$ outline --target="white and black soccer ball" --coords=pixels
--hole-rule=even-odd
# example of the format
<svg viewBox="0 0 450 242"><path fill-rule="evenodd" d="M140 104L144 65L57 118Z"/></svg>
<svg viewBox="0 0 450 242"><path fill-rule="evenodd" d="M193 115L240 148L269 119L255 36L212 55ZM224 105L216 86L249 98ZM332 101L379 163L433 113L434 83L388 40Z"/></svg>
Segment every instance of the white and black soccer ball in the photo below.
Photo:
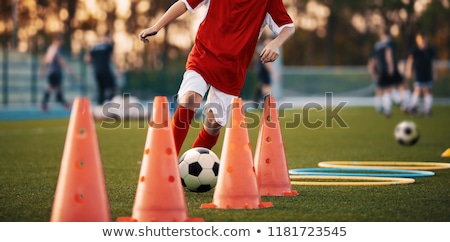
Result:
<svg viewBox="0 0 450 242"><path fill-rule="evenodd" d="M420 137L419 130L416 124L412 121L401 121L396 127L394 131L395 138L399 144L406 146L411 146L415 144L416 144Z"/></svg>
<svg viewBox="0 0 450 242"><path fill-rule="evenodd" d="M179 160L179 166L182 185L184 186L187 191L196 192L206 192L214 188L217 182L220 161L217 155L212 151L208 149L198 147L190 149L183 153Z"/></svg>

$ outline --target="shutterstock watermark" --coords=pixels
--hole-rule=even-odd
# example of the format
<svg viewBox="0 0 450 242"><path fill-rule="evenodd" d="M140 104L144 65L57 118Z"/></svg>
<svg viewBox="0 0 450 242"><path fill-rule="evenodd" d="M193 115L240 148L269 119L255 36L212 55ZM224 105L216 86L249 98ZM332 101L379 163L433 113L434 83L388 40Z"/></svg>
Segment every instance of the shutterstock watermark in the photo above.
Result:
<svg viewBox="0 0 450 242"><path fill-rule="evenodd" d="M322 127L329 128L339 127L340 128L349 128L341 113L348 103L347 101L333 102L333 93L327 92L324 97L324 103L314 102L307 102L301 106L296 106L291 102L283 102L270 105L267 108L276 110L279 119L284 121L278 123L285 129L296 129L302 126L309 129L317 129ZM126 129L131 128L131 121L137 121L137 128L146 129L151 121L153 127L166 127L172 122L155 123L152 117L153 102L142 103L131 99L130 94L124 93L120 102L109 102L103 105L100 110L95 113L96 118L102 120L100 127L107 129L111 129L122 128ZM259 128L263 120L269 128L276 128L276 121L270 117L263 117L264 103L250 102L244 102L241 112L245 117L245 122L238 124L248 129ZM215 103L211 103L201 107L196 112L196 116L189 125L189 128L198 129L202 127L205 117L203 110L209 110L213 112L215 118L222 118L227 121L230 117L225 117L226 114L230 115L233 108L239 108L238 106L231 104L225 107ZM171 119L177 107L176 99L174 96L166 105L167 109L163 109L163 115L168 115ZM228 122L227 127L231 127L233 122ZM183 123L181 128L185 128L186 123Z"/></svg>

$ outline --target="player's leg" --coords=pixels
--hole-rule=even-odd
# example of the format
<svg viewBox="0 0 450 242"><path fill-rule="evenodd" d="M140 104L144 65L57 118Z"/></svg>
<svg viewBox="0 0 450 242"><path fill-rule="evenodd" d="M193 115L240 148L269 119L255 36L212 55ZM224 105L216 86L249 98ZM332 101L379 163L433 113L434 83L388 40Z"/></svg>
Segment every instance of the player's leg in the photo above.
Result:
<svg viewBox="0 0 450 242"><path fill-rule="evenodd" d="M116 81L114 76L112 72L106 72L105 75L106 80L105 95L105 101L111 101L114 97L116 94Z"/></svg>
<svg viewBox="0 0 450 242"><path fill-rule="evenodd" d="M184 75L183 79L178 92L178 105L173 116L171 125L172 127L177 154L179 153L189 130L193 118L194 118L196 111L200 106L204 95L210 86L205 81L197 72L191 71L187 71Z"/></svg>
<svg viewBox="0 0 450 242"><path fill-rule="evenodd" d="M408 109L408 113L411 114L415 114L417 110L418 106L419 99L421 92L421 87L420 83L416 81L414 85L414 89L413 93L411 97L410 103Z"/></svg>
<svg viewBox="0 0 450 242"><path fill-rule="evenodd" d="M45 92L44 90L44 94L41 107L43 111L48 111L48 101L49 103L51 93L57 88L60 83L60 76L56 73L50 73L47 78L47 86Z"/></svg>
<svg viewBox="0 0 450 242"><path fill-rule="evenodd" d="M262 96L262 83L258 83L257 88L255 90L254 97L253 95L253 100L255 103L259 103L259 102L262 98L263 94Z"/></svg>
<svg viewBox="0 0 450 242"><path fill-rule="evenodd" d="M271 85L269 84L265 84L263 85L262 86L262 91L263 97L265 97L270 94L271 94L272 88L271 90Z"/></svg>
<svg viewBox="0 0 450 242"><path fill-rule="evenodd" d="M409 104L411 96L411 92L409 87L406 81L404 81L401 85L401 93L400 91L401 97L401 110L405 112L409 106Z"/></svg>
<svg viewBox="0 0 450 242"><path fill-rule="evenodd" d="M383 90L382 99L383 113L386 117L390 117L392 114L392 91L393 87L389 86L388 87L384 87Z"/></svg>
<svg viewBox="0 0 450 242"><path fill-rule="evenodd" d="M431 110L433 105L433 101L432 86L432 82L428 82L426 86L423 87L424 106L424 114L427 115L431 115Z"/></svg>
<svg viewBox="0 0 450 242"><path fill-rule="evenodd" d="M97 83L97 104L99 105L103 105L105 98L105 81L103 77L100 73L96 73L95 76Z"/></svg>
<svg viewBox="0 0 450 242"><path fill-rule="evenodd" d="M71 108L70 107L70 104L66 101L63 92L62 83L63 79L62 74L58 73L56 73L52 75L51 86L55 93L56 97L56 102L60 103L63 106L67 109Z"/></svg>
<svg viewBox="0 0 450 242"><path fill-rule="evenodd" d="M215 119L213 111L209 110L206 114L205 120L202 128L196 139L193 144L192 147L201 147L209 149L213 148L217 142L218 138L220 135L221 126Z"/></svg>
<svg viewBox="0 0 450 242"><path fill-rule="evenodd" d="M52 89L50 84L48 84L44 92L42 101L41 106L42 111L48 111L48 103Z"/></svg>
<svg viewBox="0 0 450 242"><path fill-rule="evenodd" d="M391 78L389 77L387 73L382 73L379 78L377 84L377 89L375 92L375 107L377 111L383 114L387 117L390 117L391 113L392 99L392 89L394 85Z"/></svg>
<svg viewBox="0 0 450 242"><path fill-rule="evenodd" d="M61 85L57 86L55 86L54 89L56 93L56 99L60 104L64 106L64 108L69 109L71 105L70 104L70 103L65 100L65 99Z"/></svg>
<svg viewBox="0 0 450 242"><path fill-rule="evenodd" d="M391 78L391 81L394 86L392 89L392 101L396 104L401 108L403 106L404 100L404 79L403 77L398 70L396 70Z"/></svg>
<svg viewBox="0 0 450 242"><path fill-rule="evenodd" d="M391 98L393 102L397 105L401 106L401 90L400 85L396 86L393 87L391 91Z"/></svg>
<svg viewBox="0 0 450 242"><path fill-rule="evenodd" d="M222 127L225 126L228 118L228 110L233 100L236 96L224 93L218 90L211 86L208 96L208 98L205 104L204 113L206 117L201 131L194 142L193 147L202 147L206 148L211 149L216 145Z"/></svg>
<svg viewBox="0 0 450 242"><path fill-rule="evenodd" d="M382 113L382 103L381 99L383 91L381 87L377 86L375 90L374 99L374 106L375 110L379 113Z"/></svg>

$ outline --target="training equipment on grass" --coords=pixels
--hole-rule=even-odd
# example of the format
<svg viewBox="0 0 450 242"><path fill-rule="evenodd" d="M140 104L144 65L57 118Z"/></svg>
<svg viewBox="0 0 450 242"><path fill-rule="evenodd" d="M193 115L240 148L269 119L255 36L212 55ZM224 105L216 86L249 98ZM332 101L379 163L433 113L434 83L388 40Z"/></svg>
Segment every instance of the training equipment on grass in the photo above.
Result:
<svg viewBox="0 0 450 242"><path fill-rule="evenodd" d="M450 163L438 162L419 162L397 161L324 161L318 163L318 167L344 167L367 168L371 168L392 169L396 169L417 170L431 170L450 169Z"/></svg>
<svg viewBox="0 0 450 242"><path fill-rule="evenodd" d="M90 107L90 99L78 97L74 101L70 117L64 148L53 204L50 221L53 222L111 222L110 210L98 141L94 121Z"/></svg>
<svg viewBox="0 0 450 242"><path fill-rule="evenodd" d="M116 221L161 222L174 222L197 221L204 221L200 218L189 218L186 200L183 187L180 181L180 177L177 154L175 147L172 130L170 126L170 115L167 97L162 96L157 96L154 98L152 118L149 124L142 161L132 213L132 217L119 217Z"/></svg>
<svg viewBox="0 0 450 242"><path fill-rule="evenodd" d="M433 176L436 174L430 171L410 170L405 170L397 169L399 170L391 169L386 169L364 168L300 168L298 169L293 169L289 170L289 175L298 175L331 176L339 176L370 177L400 177L409 178L426 177Z"/></svg>
<svg viewBox="0 0 450 242"><path fill-rule="evenodd" d="M411 184L416 181L412 178L399 178L377 177L359 177L337 176L307 176L291 175L291 181L292 185L299 185L322 186L375 186L398 185ZM315 181L298 181L300 180L317 180ZM322 181L324 180L332 180L330 181Z"/></svg>
<svg viewBox="0 0 450 242"><path fill-rule="evenodd" d="M214 192L212 203L201 204L201 208L222 209L255 209L272 207L274 205L270 202L262 202L260 196L253 163L253 157L245 117L243 111L242 98L234 98L230 108L229 118L226 129L222 148L219 173L217 183Z"/></svg>
<svg viewBox="0 0 450 242"><path fill-rule="evenodd" d="M411 146L415 144L416 144L420 137L419 130L416 124L412 121L402 121L395 127L394 134L395 138L399 144L403 145L404 146Z"/></svg>
<svg viewBox="0 0 450 242"><path fill-rule="evenodd" d="M445 158L449 158L450 156L450 148L446 149L441 155L441 157Z"/></svg>
<svg viewBox="0 0 450 242"><path fill-rule="evenodd" d="M214 188L217 182L217 178L219 170L219 165L220 161L217 155L212 151L206 148L197 147L188 150L180 157L179 162L180 175L182 184L188 191L195 192L206 192Z"/></svg>
<svg viewBox="0 0 450 242"><path fill-rule="evenodd" d="M286 157L284 147L281 131L279 124L277 109L275 99L273 96L266 96L263 111L254 159L254 164L259 190L261 196L294 196L299 195L297 191L292 189L289 176Z"/></svg>

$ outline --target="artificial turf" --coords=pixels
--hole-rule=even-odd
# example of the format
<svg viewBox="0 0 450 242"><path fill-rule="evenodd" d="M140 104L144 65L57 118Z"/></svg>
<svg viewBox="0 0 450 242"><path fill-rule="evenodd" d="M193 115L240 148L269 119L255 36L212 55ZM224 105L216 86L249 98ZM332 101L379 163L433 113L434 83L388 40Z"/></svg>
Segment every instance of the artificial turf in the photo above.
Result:
<svg viewBox="0 0 450 242"><path fill-rule="evenodd" d="M329 118L326 110L311 110L308 114L301 110L288 110L280 114L280 123L286 156L289 169L317 167L320 161L394 161L449 162L450 158L444 158L440 156L450 145L450 106L434 106L432 117L410 117L395 109L393 117L387 118L375 112L372 107L344 107L339 113L340 119ZM345 222L362 222L366 221L381 222L409 221L414 222L450 222L450 169L434 170L435 176L416 178L414 184L381 186L292 186L300 193L296 197L262 197L262 201L271 201L274 206L270 208L247 210L221 209L201 209L200 204L212 202L214 190L204 193L185 192L189 217L200 217L209 222L224 221L257 222L276 221ZM0 221L49 221L67 131L68 119L52 120L0 122ZM119 128L106 129L104 123L96 122L96 129L105 177L111 213L113 221L122 216L131 216L145 140L147 135L147 122L142 120L122 122ZM414 120L420 129L421 137L416 145L409 147L402 146L396 143L393 134L396 124L405 119ZM249 114L248 133L254 152L259 128L258 111ZM194 127L190 131L181 152L187 150L200 129ZM220 156L225 129L223 129L217 145L212 149Z"/></svg>

